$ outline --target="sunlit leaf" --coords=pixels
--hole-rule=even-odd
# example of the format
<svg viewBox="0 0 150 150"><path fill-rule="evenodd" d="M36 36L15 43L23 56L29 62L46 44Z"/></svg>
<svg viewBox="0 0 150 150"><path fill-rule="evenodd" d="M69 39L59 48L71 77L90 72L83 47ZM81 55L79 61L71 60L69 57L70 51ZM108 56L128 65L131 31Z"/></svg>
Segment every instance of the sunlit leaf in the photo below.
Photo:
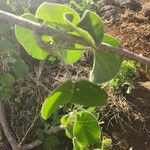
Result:
<svg viewBox="0 0 150 150"><path fill-rule="evenodd" d="M65 63L66 64L72 64L79 60L82 56L84 52L83 50L74 50L68 49L70 50L64 49L62 49L60 53L60 55L62 59ZM81 49L79 48L83 49L83 47L77 44L75 44L75 49Z"/></svg>
<svg viewBox="0 0 150 150"><path fill-rule="evenodd" d="M105 150L109 148L111 146L112 140L107 138L108 139L104 139L102 142L102 146L101 150Z"/></svg>
<svg viewBox="0 0 150 150"><path fill-rule="evenodd" d="M85 39L85 40L93 46L95 46L95 43L92 37L88 32L88 31L85 30L75 25L68 19L67 14L65 14L64 17L66 22L70 28L73 32L74 33L76 33L76 35L80 36Z"/></svg>
<svg viewBox="0 0 150 150"><path fill-rule="evenodd" d="M74 11L74 10L67 6L61 4L55 3L43 2L45 3L42 3L39 7L36 12L36 18L41 19L45 21L47 21L51 23L65 25L66 23L66 21L64 19L64 15L65 13L69 13L73 16L72 18L72 22L73 24L77 24L80 20L79 14Z"/></svg>
<svg viewBox="0 0 150 150"><path fill-rule="evenodd" d="M118 55L113 53L103 52L99 50L95 50L94 55L94 61L92 70L90 74L90 81L92 82L99 83L106 82L110 80L116 76L119 71L122 61L122 57ZM109 35L105 34L104 37L103 42L109 44L113 46L120 47L122 47L121 46L117 39L114 38Z"/></svg>
<svg viewBox="0 0 150 150"><path fill-rule="evenodd" d="M48 96L44 103L42 107L41 114L44 119L48 119L51 115L53 111L54 111L61 105L68 103L73 103L80 104L86 106L96 106L100 105L100 106L104 105L107 99L107 93L98 86L88 81L84 80L74 81L69 81L71 80L67 81L61 85L55 90L54 89L53 93Z"/></svg>
<svg viewBox="0 0 150 150"><path fill-rule="evenodd" d="M61 105L69 102L72 96L72 81L68 80L70 81L67 81L59 86L58 88L53 91L53 93L48 96L44 102L42 107L41 114L43 118L44 119L48 119L51 115L53 111L54 111Z"/></svg>
<svg viewBox="0 0 150 150"><path fill-rule="evenodd" d="M88 147L88 146L93 144L99 139L101 131L100 132L100 128L97 120L95 117L95 116L88 112L83 112L77 115L77 120L74 126L73 131L74 136L78 139L78 140L84 147Z"/></svg>
<svg viewBox="0 0 150 150"><path fill-rule="evenodd" d="M72 140L73 142L73 150L83 150L82 146L79 142L75 136Z"/></svg>
<svg viewBox="0 0 150 150"><path fill-rule="evenodd" d="M91 11L87 10L87 12L86 10L79 24L78 23L78 27L79 27L87 31L93 38L97 46L99 46L102 41L104 32L103 25L101 20L99 16L95 13Z"/></svg>
<svg viewBox="0 0 150 150"><path fill-rule="evenodd" d="M42 60L46 58L48 55L48 53L44 50L40 48L36 42L33 31L29 29L16 25L15 28L15 33L16 37L20 44L24 47L28 54L32 56L34 58ZM31 14L24 14L22 17L30 20L35 22L39 21Z"/></svg>

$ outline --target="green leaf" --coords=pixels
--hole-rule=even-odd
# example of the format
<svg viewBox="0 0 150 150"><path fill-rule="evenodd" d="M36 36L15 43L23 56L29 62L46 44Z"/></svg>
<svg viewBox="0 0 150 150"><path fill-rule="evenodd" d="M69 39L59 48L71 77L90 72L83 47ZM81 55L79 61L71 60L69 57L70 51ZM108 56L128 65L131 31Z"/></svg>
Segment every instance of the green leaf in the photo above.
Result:
<svg viewBox="0 0 150 150"><path fill-rule="evenodd" d="M65 127L68 125L69 121L68 117L69 119L69 115L68 114L63 116L62 116L61 120L61 124Z"/></svg>
<svg viewBox="0 0 150 150"><path fill-rule="evenodd" d="M87 10L83 15L83 16L79 24L78 23L78 27L79 27L87 31L93 38L96 44L96 46L99 46L102 41L104 33L103 25L101 20L99 16L95 13L91 11Z"/></svg>
<svg viewBox="0 0 150 150"><path fill-rule="evenodd" d="M107 138L108 139L104 139L102 142L102 145L101 150L105 150L109 148L111 146L112 140Z"/></svg>
<svg viewBox="0 0 150 150"><path fill-rule="evenodd" d="M20 44L24 47L28 54L32 56L34 58L42 60L46 58L48 55L48 53L44 50L40 48L36 42L36 40L35 40L33 31L30 30L26 28L16 25L15 26L15 33L16 37ZM36 22L38 22L37 18L36 20L35 17L31 14L24 14L22 17L30 20Z"/></svg>
<svg viewBox="0 0 150 150"><path fill-rule="evenodd" d="M7 51L12 52L16 54L17 54L16 51L16 49L14 45L9 41L3 38L4 39L0 39L0 51Z"/></svg>
<svg viewBox="0 0 150 150"><path fill-rule="evenodd" d="M84 50L72 50L68 48L69 49L61 49L60 52L60 56L65 63L66 64L72 64L79 60L82 56L84 52ZM79 45L80 44L75 44L75 49L83 49L83 46Z"/></svg>
<svg viewBox="0 0 150 150"><path fill-rule="evenodd" d="M93 144L99 139L101 131L100 132L100 128L97 120L95 117L95 116L88 112L83 112L77 115L77 120L74 126L73 131L74 136L78 139L78 140L84 147L88 147L88 146Z"/></svg>
<svg viewBox="0 0 150 150"><path fill-rule="evenodd" d="M10 100L11 97L13 93L11 89L7 88L3 88L1 89L0 90L0 100L3 101Z"/></svg>
<svg viewBox="0 0 150 150"><path fill-rule="evenodd" d="M4 74L0 76L1 80L1 82L2 86L7 87L11 87L15 81L15 79L11 74L7 73Z"/></svg>
<svg viewBox="0 0 150 150"><path fill-rule="evenodd" d="M119 71L122 61L122 57L118 55L113 53L103 52L99 50L95 50L94 55L94 61L92 70L90 74L90 79L89 79L91 82L98 83L106 82L110 80L116 76ZM105 34L104 37L103 42L111 45L117 47L121 47L121 46L117 39L114 38L107 34Z"/></svg>
<svg viewBox="0 0 150 150"><path fill-rule="evenodd" d="M76 117L74 121L74 117L73 119L71 118L76 116L68 115L69 114L65 115L61 118L61 123L65 128L65 133L68 138L71 139L73 138L73 128L75 120L76 122Z"/></svg>
<svg viewBox="0 0 150 150"><path fill-rule="evenodd" d="M53 135L49 137L45 140L44 145L44 149L47 150L53 149L57 147L60 143L59 139L54 135Z"/></svg>
<svg viewBox="0 0 150 150"><path fill-rule="evenodd" d="M22 59L18 59L14 65L13 64L13 69L16 76L16 77L20 78L24 78L29 72L29 68Z"/></svg>
<svg viewBox="0 0 150 150"><path fill-rule="evenodd" d="M61 27L68 26L68 22L67 24L66 21L64 17L64 16L67 12L69 19L73 25L77 24L80 20L78 13L77 13L72 9L64 5L52 3L44 2L46 3L41 4L38 9L36 13L36 17L39 19L43 19L46 23L46 24L63 25L59 27ZM61 46L58 50L60 52L60 56L65 63L68 64L72 64L79 60L81 57L84 51L82 50L74 50L67 48L67 46L66 45L66 49L61 49ZM72 48L74 47L76 49L83 49L83 46L79 45L80 44L75 44ZM60 45L59 44L58 41L57 39L56 44ZM63 42L61 45L62 47L62 44L64 44Z"/></svg>
<svg viewBox="0 0 150 150"><path fill-rule="evenodd" d="M107 99L107 93L97 85L90 82L86 80L81 80L77 81L74 85L74 92L72 97L71 102L74 103L86 106L96 106L100 105L100 106L104 105Z"/></svg>
<svg viewBox="0 0 150 150"><path fill-rule="evenodd" d="M69 32L74 35L75 34L77 36L81 36L83 38L93 46L95 46L95 43L92 37L88 32L88 31L85 30L75 25L67 18L67 14L65 14L64 17L65 20L68 25L73 32Z"/></svg>
<svg viewBox="0 0 150 150"><path fill-rule="evenodd" d="M51 116L52 112L56 110L58 106L59 106L68 102L69 102L72 96L72 85L73 87L72 81L69 80L59 86L58 88L53 91L53 93L48 96L44 102L42 106L42 108L41 112L42 118L46 120L47 119Z"/></svg>
<svg viewBox="0 0 150 150"><path fill-rule="evenodd" d="M73 150L83 150L82 146L79 142L75 136L73 139Z"/></svg>
<svg viewBox="0 0 150 150"><path fill-rule="evenodd" d="M13 65L16 61L17 60L13 57L9 56L10 57L6 57L3 61L4 64L12 63Z"/></svg>
<svg viewBox="0 0 150 150"><path fill-rule="evenodd" d="M57 89L53 91L53 93L48 96L48 97L44 102L42 107L41 114L44 119L48 119L54 110L55 111L58 107L60 105L62 105L68 103L73 103L80 104L86 106L96 106L100 105L100 106L104 105L107 99L107 93L103 90L97 85L85 80L73 81L68 80L57 88Z"/></svg>
<svg viewBox="0 0 150 150"><path fill-rule="evenodd" d="M47 22L53 23L55 24L66 25L66 21L64 19L64 14L67 13L71 14L72 16L72 23L76 25L80 20L79 14L74 11L74 10L67 6L61 4L55 3L43 2L45 3L42 3L39 7L36 12L36 18L41 19Z"/></svg>

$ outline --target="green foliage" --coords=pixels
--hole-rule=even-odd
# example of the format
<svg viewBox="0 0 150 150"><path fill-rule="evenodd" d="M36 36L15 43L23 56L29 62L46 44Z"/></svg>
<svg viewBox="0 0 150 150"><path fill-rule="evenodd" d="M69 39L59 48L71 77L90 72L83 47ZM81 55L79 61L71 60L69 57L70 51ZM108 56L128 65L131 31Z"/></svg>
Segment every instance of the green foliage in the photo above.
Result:
<svg viewBox="0 0 150 150"><path fill-rule="evenodd" d="M45 119L47 119L52 115L50 114L58 108L58 106L68 103L74 103L86 106L93 106L104 105L107 99L107 95L105 91L103 90L97 85L85 80L74 81L68 80L62 84L55 90L54 90L52 94L49 95L43 104L41 112L42 116Z"/></svg>
<svg viewBox="0 0 150 150"><path fill-rule="evenodd" d="M22 59L20 59L16 60L16 62L12 65L13 67L13 71L14 71L17 78L21 78L21 79L25 78L25 77L29 72L29 68Z"/></svg>
<svg viewBox="0 0 150 150"><path fill-rule="evenodd" d="M132 83L134 75L136 72L139 66L136 62L129 60L124 60L122 64L119 72L117 76L109 82L109 86L115 89L117 89L124 85L124 84L128 84L130 88L130 85L132 85Z"/></svg>
<svg viewBox="0 0 150 150"><path fill-rule="evenodd" d="M101 150L105 150L109 148L112 142L112 140L110 139L103 139L102 144Z"/></svg>
<svg viewBox="0 0 150 150"><path fill-rule="evenodd" d="M75 136L73 139L73 150L83 150L82 146L79 142Z"/></svg>
<svg viewBox="0 0 150 150"><path fill-rule="evenodd" d="M81 28L87 31L89 31L87 32L91 35L95 42L95 45L98 47L102 41L104 32L103 27L102 21L101 20L99 16L93 12L89 11L85 11L85 13L84 13L82 18L79 24L77 25Z"/></svg>
<svg viewBox="0 0 150 150"><path fill-rule="evenodd" d="M47 138L46 139L44 143L44 146L45 150L49 150L57 147L60 143L59 139L56 137L58 136L52 135Z"/></svg>
<svg viewBox="0 0 150 150"><path fill-rule="evenodd" d="M66 0L67 3L69 3L69 6L77 11L78 13L83 14L85 10L88 10L97 11L99 7L96 3L96 0L68 0L70 1Z"/></svg>
<svg viewBox="0 0 150 150"><path fill-rule="evenodd" d="M11 87L13 84L15 80L13 76L11 74L7 73L4 74L0 76L2 86L5 87Z"/></svg>
<svg viewBox="0 0 150 150"><path fill-rule="evenodd" d="M109 53L105 53L98 50L98 46L103 42L111 45L120 47L120 43L112 37L108 35L104 34L103 26L100 18L95 13L90 11L86 11L81 20L77 13L72 9L64 5L44 2L46 3L41 4L38 9L35 17L32 15L24 15L24 17L28 19L34 21L38 20L34 18L42 19L44 24L49 26L49 27L54 29L59 28L73 35L77 35L85 39L91 46L93 50L94 54L94 59L93 68L90 75L90 81L97 83L106 82L114 77L118 73L122 61L121 57L115 54ZM51 44L53 47L53 52L57 55L61 57L62 61L66 63L66 64L70 64L74 63L80 59L84 51L79 49L84 49L84 46L74 43L68 43L61 38L56 36L49 37ZM44 50L40 49L35 41L33 32L28 29L18 26L16 26L16 36L18 40L24 47L29 54L33 57L39 59L44 59L49 54ZM46 43L45 39L41 39ZM60 11L54 11L58 9Z"/></svg>
<svg viewBox="0 0 150 150"><path fill-rule="evenodd" d="M73 133L74 135L82 145L84 147L88 147L90 145L94 144L99 138L101 133L97 119L90 113L88 112L82 112L82 113L77 115L77 119L74 125L73 129Z"/></svg>
<svg viewBox="0 0 150 150"><path fill-rule="evenodd" d="M94 62L92 70L90 74L90 79L88 79L92 82L99 83L106 82L111 79L115 77L119 71L122 61L122 57L119 56L115 54L111 53L107 53L97 50L95 50L94 55ZM114 38L107 34L105 34L103 40L104 43L114 46L119 47L121 46L117 39Z"/></svg>
<svg viewBox="0 0 150 150"><path fill-rule="evenodd" d="M45 2L44 3L40 5L36 12L36 18L44 20L51 25L51 23L55 25L66 25L66 23L64 19L64 16L66 13L71 14L72 19L71 20L72 23L76 25L77 25L80 20L80 18L78 14L79 13L77 13L72 9L71 8L64 5L59 4L55 3L51 3Z"/></svg>
<svg viewBox="0 0 150 150"><path fill-rule="evenodd" d="M96 149L100 148L102 150L106 150L111 144L111 139L103 139L102 134L101 127L100 129L98 121L96 118L93 114L83 109L79 109L76 111L70 112L69 114L65 115L61 118L61 123L64 127L66 132L65 132L67 137L71 139L72 139L73 145L73 149L76 150L84 150L89 148L92 147L92 149Z"/></svg>
<svg viewBox="0 0 150 150"><path fill-rule="evenodd" d="M4 87L0 86L0 101L5 101L10 99L12 95L12 90L9 88Z"/></svg>
<svg viewBox="0 0 150 150"><path fill-rule="evenodd" d="M72 0L68 2L72 8L66 5L45 2L41 4L34 15L27 13L21 16L33 22L41 22L42 25L54 30L58 30L83 38L88 47L85 47L85 44L81 45L75 42L73 43L66 42L61 36L53 35L49 36L45 35L41 35L41 40L50 47L49 51L40 48L35 39L35 34L32 30L16 25L15 26L15 35L20 44L24 47L28 54L37 59L42 60L54 54L60 58L65 64L69 65L78 61L86 50L89 49L94 53L94 60L92 70L90 74L89 81L81 80L74 81L73 79L68 80L59 86L47 97L42 106L41 113L42 118L46 120L53 114L53 120L58 123L58 111L55 111L62 105L70 103L82 105L85 107L102 106L106 103L107 97L107 93L96 84L93 83L102 83L111 80L110 85L120 86L129 77L124 77L125 75L130 77L133 72L135 72L136 68L132 63L126 64L122 63L122 68L119 74L118 74L122 61L122 57L118 56L117 54L100 51L99 47L102 42L117 47L121 47L120 43L114 38L107 34L104 34L104 28L100 17L96 13L91 10L95 4L92 0L84 0L80 1L76 0ZM81 150L89 148L105 150L111 145L111 139L103 139L101 129L96 118L92 113L95 108L91 108L86 111L82 109L75 110L61 118L61 123L65 128L65 132L68 138L72 139L74 150ZM20 78L24 78L29 71L28 67L20 57L18 51L14 45L8 41L4 41L4 36L0 40L0 51L3 55L0 57L0 61L6 67L0 75L0 100L7 100L11 98L12 92L12 86L16 79ZM45 140L44 145L45 149L54 148L60 144L59 139L54 135L45 138L45 135L40 130L39 134L41 141ZM3 21L0 25L0 33L2 33L3 28L9 29L10 25ZM10 1L9 5L5 5L7 10L18 14L17 10L12 11L13 5L12 1ZM25 10L21 8L21 14ZM130 75L129 71L130 69L132 73ZM81 18L79 14L83 14ZM113 79L116 75L118 76L114 79Z"/></svg>
<svg viewBox="0 0 150 150"><path fill-rule="evenodd" d="M18 47L15 42L15 38L12 24L9 23L1 20L0 23L0 100L4 101L10 99L13 93L12 87L17 78L23 78L29 73L29 69L27 65L25 63L20 56ZM9 0L9 2L5 0L2 0L0 5L0 9L9 12L21 15L19 14L23 13L20 8L16 4L13 0Z"/></svg>
<svg viewBox="0 0 150 150"><path fill-rule="evenodd" d="M24 28L20 26L16 25L15 28L15 33L16 37L20 44L24 47L28 54L32 56L34 58L42 60L45 59L48 55L48 53L40 48L36 42L35 38L34 37L34 31L32 31L26 28ZM25 14L21 17L28 19L32 21L38 22L37 18L36 20L35 17L33 15L29 14Z"/></svg>

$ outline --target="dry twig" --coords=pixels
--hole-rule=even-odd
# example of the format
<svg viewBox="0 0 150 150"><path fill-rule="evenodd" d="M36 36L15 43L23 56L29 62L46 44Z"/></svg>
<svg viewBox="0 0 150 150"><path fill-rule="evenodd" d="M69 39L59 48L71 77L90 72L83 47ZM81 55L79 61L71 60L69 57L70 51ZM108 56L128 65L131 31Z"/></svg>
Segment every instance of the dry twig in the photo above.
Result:
<svg viewBox="0 0 150 150"><path fill-rule="evenodd" d="M55 36L53 35L60 37L65 40L71 42L81 44L85 46L92 46L84 39L78 36L73 36L61 30L54 30L50 28L39 23L34 22L29 20L15 15L4 11L0 10L0 20L8 21L8 22L19 25L26 28L33 30L31 31L36 31L39 35L43 35L42 34L46 35ZM146 65L150 65L150 59L131 52L127 50L122 48L118 48L111 46L107 44L102 43L99 48L98 50L105 52L112 52L120 55L128 59L132 59L137 61L141 63Z"/></svg>
<svg viewBox="0 0 150 150"><path fill-rule="evenodd" d="M11 146L13 150L19 150L18 145L18 143L16 139L15 140L15 135L12 133L10 128L9 127L6 116L4 106L2 101L0 101L0 123L4 132L5 135L8 140L8 141Z"/></svg>

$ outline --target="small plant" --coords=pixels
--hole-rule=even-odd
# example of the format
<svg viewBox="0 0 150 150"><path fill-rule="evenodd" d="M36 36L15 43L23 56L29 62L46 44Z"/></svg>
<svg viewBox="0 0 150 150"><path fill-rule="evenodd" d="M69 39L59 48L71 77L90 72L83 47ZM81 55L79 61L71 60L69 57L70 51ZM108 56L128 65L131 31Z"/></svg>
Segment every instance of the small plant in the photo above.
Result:
<svg viewBox="0 0 150 150"><path fill-rule="evenodd" d="M65 1L70 4L68 5L75 10L80 14L83 14L85 10L88 10L86 9L96 11L100 8L99 7L96 3L96 1L92 0L73 0L69 1Z"/></svg>
<svg viewBox="0 0 150 150"><path fill-rule="evenodd" d="M133 78L139 66L139 64L138 64L134 61L128 60L124 60L122 64L119 72L117 76L109 82L109 87L111 87L117 89L124 85L125 84L127 84L129 86L127 92L127 93L131 91L130 90L134 87L132 86L133 84Z"/></svg>
<svg viewBox="0 0 150 150"><path fill-rule="evenodd" d="M65 132L67 137L71 139L72 139L73 145L73 149L76 150L83 150L88 148L105 150L106 149L111 145L111 139L104 139L102 138L103 134L101 129L100 129L98 121L95 116L91 113L87 111L82 109L82 110L75 111L63 116L61 119L61 123L65 128Z"/></svg>
<svg viewBox="0 0 150 150"><path fill-rule="evenodd" d="M81 19L77 12L69 7L61 4L50 3L44 2L46 3L41 4L34 15L29 13L22 15L22 17L35 22L42 20L43 26L47 26L51 30L59 29L71 35L77 36L83 38L88 44L88 46L76 43L70 43L65 41L61 36L57 36L37 35L36 31L31 30L17 25L15 27L15 34L17 39L27 52L30 55L34 58L41 60L45 59L49 56L54 56L59 58L63 62L67 72L70 76L69 79L56 88L46 99L43 104L41 111L41 115L43 119L47 120L59 107L68 103L78 104L84 107L95 106L102 106L106 104L107 98L107 93L97 84L100 83L107 82L116 76L119 71L122 61L122 57L117 55L113 53L106 53L98 50L101 42L117 47L121 47L120 43L114 38L109 35L104 33L103 25L101 20L99 16L95 13L86 9ZM62 117L61 122L64 127L65 127L67 136L72 139L74 150L80 150L89 148L89 147L102 149L103 150L110 146L112 140L108 139L103 139L101 130L98 123L97 119L90 113L84 110L74 111ZM94 60L93 67L90 74L89 80L73 80L67 67L67 66L76 62L81 58L86 49L90 49L94 54ZM44 45L46 44L49 49L41 48L37 40L37 36ZM92 1L90 1L83 1L88 3Z"/></svg>
<svg viewBox="0 0 150 150"><path fill-rule="evenodd" d="M9 100L11 97L13 93L12 88L12 86L17 79L23 79L29 72L29 67L25 64L24 60L20 57L19 51L16 45L17 44L12 42L17 42L16 40L12 41L10 40L14 39L14 31L10 28L13 28L13 26L7 22L3 21L1 21L0 24L0 100L2 101ZM2 0L0 5L0 9L13 13L17 13L17 11L18 7L15 7L14 1L10 0ZM9 33L9 36L6 34Z"/></svg>
<svg viewBox="0 0 150 150"><path fill-rule="evenodd" d="M13 44L9 42L5 39L1 38L0 41L0 65L1 63L0 70L0 100L8 100L10 99L12 94L13 94L12 90L12 86L14 83L16 79L21 79L25 77L29 72L29 68L28 67L25 63L20 57L16 51L16 49Z"/></svg>

